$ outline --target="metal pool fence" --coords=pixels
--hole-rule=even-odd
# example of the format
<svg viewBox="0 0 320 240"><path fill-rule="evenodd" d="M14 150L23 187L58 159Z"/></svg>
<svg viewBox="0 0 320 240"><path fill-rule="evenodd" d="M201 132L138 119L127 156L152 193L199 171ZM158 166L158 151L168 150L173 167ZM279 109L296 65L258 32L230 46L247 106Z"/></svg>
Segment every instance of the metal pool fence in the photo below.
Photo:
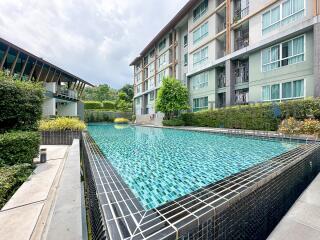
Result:
<svg viewBox="0 0 320 240"><path fill-rule="evenodd" d="M72 145L73 139L81 139L81 135L82 136L80 131L70 131L67 130L63 131L42 131L41 134L41 144L44 145Z"/></svg>

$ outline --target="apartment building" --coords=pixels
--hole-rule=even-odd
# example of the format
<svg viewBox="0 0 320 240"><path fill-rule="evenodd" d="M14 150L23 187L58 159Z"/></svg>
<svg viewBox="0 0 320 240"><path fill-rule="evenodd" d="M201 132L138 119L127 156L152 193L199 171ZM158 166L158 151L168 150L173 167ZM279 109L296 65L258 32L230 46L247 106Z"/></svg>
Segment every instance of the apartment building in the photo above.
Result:
<svg viewBox="0 0 320 240"><path fill-rule="evenodd" d="M137 120L146 120L155 114L155 100L163 78L169 76L175 77L188 87L190 94L190 101L191 111L197 111L241 104L275 101L284 101L297 98L316 97L320 96L320 27L319 22L320 0L194 0L190 0L144 49L140 54L131 64L134 68L134 74L135 100L134 107Z"/></svg>
<svg viewBox="0 0 320 240"><path fill-rule="evenodd" d="M45 98L43 106L43 117L60 116L75 116L83 118L83 105L80 98L85 86L93 86L93 85L54 65L1 38L0 39L0 70L4 71L16 79L27 81L42 82L46 90L45 94Z"/></svg>

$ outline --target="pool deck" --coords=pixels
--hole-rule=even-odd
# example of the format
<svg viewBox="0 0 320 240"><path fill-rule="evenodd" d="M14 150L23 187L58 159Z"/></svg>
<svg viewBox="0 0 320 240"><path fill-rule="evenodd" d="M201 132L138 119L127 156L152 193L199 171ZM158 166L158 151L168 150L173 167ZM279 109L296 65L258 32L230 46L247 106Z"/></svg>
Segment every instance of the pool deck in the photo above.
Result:
<svg viewBox="0 0 320 240"><path fill-rule="evenodd" d="M320 173L300 197L291 208L284 218L281 221L271 234L267 240L282 240L287 239L294 240L298 240L302 239L307 240L313 240L320 239Z"/></svg>
<svg viewBox="0 0 320 240"><path fill-rule="evenodd" d="M35 159L36 167L33 174L29 178L16 192L3 208L0 211L0 239L13 239L17 240L38 239L56 239L60 235L59 239L82 239L81 202L80 167L79 140L71 146L59 145L42 145L41 148L47 148L47 162L40 164L39 159Z"/></svg>

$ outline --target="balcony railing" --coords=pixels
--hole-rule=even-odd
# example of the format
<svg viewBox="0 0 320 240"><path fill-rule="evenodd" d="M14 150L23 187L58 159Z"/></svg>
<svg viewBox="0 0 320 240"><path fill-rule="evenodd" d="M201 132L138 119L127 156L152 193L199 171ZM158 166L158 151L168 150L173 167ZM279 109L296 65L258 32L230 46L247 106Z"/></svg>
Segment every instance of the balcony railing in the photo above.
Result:
<svg viewBox="0 0 320 240"><path fill-rule="evenodd" d="M218 88L222 88L226 87L226 76L224 72L222 74L221 72L218 76Z"/></svg>
<svg viewBox="0 0 320 240"><path fill-rule="evenodd" d="M249 46L249 30L238 30L241 32L237 33L241 36L236 37L235 41L235 45L234 47L236 51L246 47Z"/></svg>
<svg viewBox="0 0 320 240"><path fill-rule="evenodd" d="M249 100L249 92L245 91L236 91L235 96L235 104L239 105L244 104L248 104Z"/></svg>
<svg viewBox="0 0 320 240"><path fill-rule="evenodd" d="M217 8L219 6L224 2L226 1L224 0L217 0Z"/></svg>
<svg viewBox="0 0 320 240"><path fill-rule="evenodd" d="M69 99L77 100L78 98L77 93L73 90L62 88L60 88L58 87L56 92L55 95L56 96Z"/></svg>
<svg viewBox="0 0 320 240"><path fill-rule="evenodd" d="M249 14L249 5L247 5L243 8L239 8L235 9L234 14L234 22L236 22L240 20Z"/></svg>
<svg viewBox="0 0 320 240"><path fill-rule="evenodd" d="M239 66L241 67L236 67L235 70L235 80L236 84L249 82L249 70L248 66Z"/></svg>

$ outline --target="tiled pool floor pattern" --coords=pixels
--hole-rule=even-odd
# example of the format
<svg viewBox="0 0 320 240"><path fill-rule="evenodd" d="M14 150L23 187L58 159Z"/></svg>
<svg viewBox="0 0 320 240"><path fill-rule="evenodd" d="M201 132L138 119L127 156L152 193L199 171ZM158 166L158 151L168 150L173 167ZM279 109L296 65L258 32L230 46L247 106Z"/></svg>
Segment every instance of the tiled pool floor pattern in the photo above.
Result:
<svg viewBox="0 0 320 240"><path fill-rule="evenodd" d="M135 126L119 127L112 124L89 125L88 129L91 135L101 150L146 209L152 209L174 200L224 178L279 155L298 146L298 144L278 141L267 141L259 139L234 137L230 135L224 135L194 132L168 129L150 128Z"/></svg>
<svg viewBox="0 0 320 240"><path fill-rule="evenodd" d="M88 153L89 159L97 189L98 194L105 218L110 239L174 239L179 238L188 231L204 223L215 214L221 211L231 203L255 190L261 184L261 180L265 181L270 179L302 158L319 147L319 144L314 144L302 145L292 150L270 160L259 164L246 170L209 185L201 188L196 191L157 208L149 210L144 210L138 199L134 195L131 190L124 182L104 156L94 141L88 134L84 134L84 142Z"/></svg>

